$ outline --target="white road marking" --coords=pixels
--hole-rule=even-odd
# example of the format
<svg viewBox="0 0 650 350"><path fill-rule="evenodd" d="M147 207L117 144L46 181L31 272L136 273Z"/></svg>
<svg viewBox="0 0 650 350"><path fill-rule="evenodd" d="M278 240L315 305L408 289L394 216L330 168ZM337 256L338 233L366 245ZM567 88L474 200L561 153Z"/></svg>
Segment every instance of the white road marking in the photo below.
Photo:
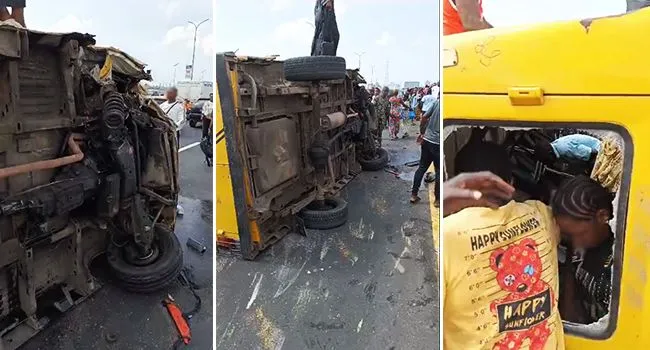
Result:
<svg viewBox="0 0 650 350"><path fill-rule="evenodd" d="M232 325L234 318L234 317L238 312L239 308L239 304L237 304L235 311L231 316L229 321L225 328L219 341L217 344L217 348L226 338L229 338L234 332L235 327Z"/></svg>
<svg viewBox="0 0 650 350"><path fill-rule="evenodd" d="M199 142L195 142L188 145L181 147L178 151L179 153L192 148L197 146L201 143Z"/></svg>
<svg viewBox="0 0 650 350"><path fill-rule="evenodd" d="M247 310L251 307L257 296L259 292L260 286L262 280L264 275L262 274L257 281L249 301L246 308Z"/></svg>
<svg viewBox="0 0 650 350"><path fill-rule="evenodd" d="M354 228L352 223L349 224L349 230L351 234L351 235L360 240L364 240L364 231L365 227L363 219L363 217L361 217L360 221L356 227L355 226Z"/></svg>
<svg viewBox="0 0 650 350"><path fill-rule="evenodd" d="M308 256L301 266L289 280L280 280L280 285L277 290L273 297L274 298L276 298L280 296L287 290L291 287L291 286L296 280L303 270L306 264L309 257L310 256ZM284 266L282 268L287 272L289 272L288 267ZM284 277L288 277L288 274Z"/></svg>
<svg viewBox="0 0 650 350"><path fill-rule="evenodd" d="M391 275L396 270L400 272L400 274L404 274L405 270L404 266L401 263L402 258L406 255L409 251L408 247L405 247L401 253L395 260L395 264L393 270L391 271Z"/></svg>
<svg viewBox="0 0 650 350"><path fill-rule="evenodd" d="M323 244L320 254L320 260L322 263L327 254L330 248L329 246L330 242L329 240L326 240Z"/></svg>

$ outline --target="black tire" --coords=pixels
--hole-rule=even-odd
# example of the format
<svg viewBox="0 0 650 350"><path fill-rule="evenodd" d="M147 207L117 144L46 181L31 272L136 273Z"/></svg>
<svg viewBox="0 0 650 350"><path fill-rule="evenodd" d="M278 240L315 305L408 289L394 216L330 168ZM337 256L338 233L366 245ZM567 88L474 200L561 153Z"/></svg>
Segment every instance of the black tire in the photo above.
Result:
<svg viewBox="0 0 650 350"><path fill-rule="evenodd" d="M325 200L326 208L320 208L316 207L316 202L313 202L303 209L299 214L303 221L306 228L321 230L326 230L342 226L347 222L348 216L348 206L347 202L340 198L329 198Z"/></svg>
<svg viewBox="0 0 650 350"><path fill-rule="evenodd" d="M141 265L129 263L122 245L118 246L113 242L109 242L106 253L109 267L110 267L119 285L124 289L130 292L139 293L152 293L162 289L176 280L183 266L183 253L181 245L175 234L164 225L159 224L155 226L154 244L158 250L158 254L157 258L147 265Z"/></svg>
<svg viewBox="0 0 650 350"><path fill-rule="evenodd" d="M283 67L285 79L289 81L310 81L333 80L344 79L346 76L346 63L344 57L332 56L306 56L304 57L298 57L285 60Z"/></svg>
<svg viewBox="0 0 650 350"><path fill-rule="evenodd" d="M196 120L190 120L189 123L190 127L195 128L196 128L198 123L197 122Z"/></svg>
<svg viewBox="0 0 650 350"><path fill-rule="evenodd" d="M388 156L388 152L382 148L377 149L376 157L372 159L364 159L360 157L358 161L362 169L366 171L378 171L383 169L387 165L389 160Z"/></svg>

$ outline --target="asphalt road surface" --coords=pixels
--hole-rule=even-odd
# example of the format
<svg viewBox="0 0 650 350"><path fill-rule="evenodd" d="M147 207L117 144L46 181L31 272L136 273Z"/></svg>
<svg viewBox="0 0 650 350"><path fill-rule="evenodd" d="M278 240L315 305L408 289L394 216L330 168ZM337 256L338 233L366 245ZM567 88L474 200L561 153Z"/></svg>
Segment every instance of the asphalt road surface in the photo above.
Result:
<svg viewBox="0 0 650 350"><path fill-rule="evenodd" d="M189 290L175 283L166 290L152 295L138 295L126 293L110 283L110 278L106 276L100 261L96 277L105 282L103 287L89 298L51 323L47 328L24 345L22 349L60 349L64 350L101 349L170 349L177 338L174 326L165 308L161 305L161 301L169 294L173 296L184 311L188 311L194 306L194 299ZM213 343L212 324L212 251L214 237L212 231L213 214L212 197L213 188L212 169L205 165L203 154L198 146L191 146L201 139L201 130L187 127L181 133L181 151L180 156L181 178L181 204L184 208L186 214L178 219L176 233L185 251L185 265L194 276L195 282L201 287L198 293L202 300L201 309L191 321L193 339L191 345L186 349L210 349ZM203 242L209 249L203 256L188 249L185 244L189 236Z"/></svg>
<svg viewBox="0 0 650 350"><path fill-rule="evenodd" d="M308 230L306 238L292 233L265 251L254 261L245 261L222 250L217 251L216 272L216 349L308 350L353 349L439 349L439 305L437 255L433 244L432 225L437 226L437 220L433 220L426 189L421 189L423 201L415 206L408 202L414 168L403 166L406 162L419 159L419 147L415 143L416 128L409 127L412 136L396 141L385 140L385 147L391 155L391 162L401 174L399 178L385 171L361 173L341 194L349 202L349 219L347 224L337 229L325 231Z"/></svg>

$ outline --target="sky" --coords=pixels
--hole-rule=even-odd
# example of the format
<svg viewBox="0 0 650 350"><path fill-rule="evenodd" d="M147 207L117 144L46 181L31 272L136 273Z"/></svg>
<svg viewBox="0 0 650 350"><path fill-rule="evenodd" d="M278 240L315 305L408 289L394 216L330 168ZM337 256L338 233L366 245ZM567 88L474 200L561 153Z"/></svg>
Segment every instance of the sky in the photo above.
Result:
<svg viewBox="0 0 650 350"><path fill-rule="evenodd" d="M212 17L212 0L188 0L184 1L168 0L115 0L108 2L111 6L101 6L102 2L83 0L60 0L55 3L47 0L29 0L25 12L27 27L35 30L61 32L77 31L96 35L98 45L117 47L147 64L156 82L168 83L173 81L174 64L178 63L176 75L177 80L184 80L185 66L191 64L194 28L187 21L199 22ZM214 46L213 23L212 19L200 26L197 38L194 79L212 80L213 50Z"/></svg>
<svg viewBox="0 0 650 350"><path fill-rule="evenodd" d="M483 0L484 16L494 27L501 27L534 23L547 22L598 17L624 13L626 12L626 0L620 0L505 0Z"/></svg>
<svg viewBox="0 0 650 350"><path fill-rule="evenodd" d="M439 0L335 0L335 8L340 35L340 40L337 55L345 57L348 68L358 68L360 59L355 53L361 54L361 74L369 81L385 83L387 70L389 82L401 83L405 81L437 81L439 74ZM237 54L255 56L279 55L283 58L310 55L313 30L315 0L243 0L233 1L217 0L216 14L217 32L216 50L220 52L238 50Z"/></svg>
<svg viewBox="0 0 650 350"><path fill-rule="evenodd" d="M110 45L121 49L148 64L156 82L165 83L184 79L185 64L191 64L193 28L187 21L199 22L212 17L212 0L142 0L136 1L112 0L113 6L102 7L98 1L76 0L59 0L54 7L49 0L30 0L26 12L28 28L58 32L77 31L95 34L99 45ZM340 34L339 55L345 57L350 68L358 68L361 53L361 70L366 79L385 84L387 70L389 82L438 80L439 0L335 0ZM195 66L195 79L212 80L213 51L235 51L241 54L262 56L278 54L285 58L309 54L313 32L313 0L216 0L215 20L209 20L200 27L197 38ZM625 0L483 0L485 17L496 27L531 23L609 15L625 12ZM174 79L174 66L178 62ZM212 34L215 27L217 35Z"/></svg>

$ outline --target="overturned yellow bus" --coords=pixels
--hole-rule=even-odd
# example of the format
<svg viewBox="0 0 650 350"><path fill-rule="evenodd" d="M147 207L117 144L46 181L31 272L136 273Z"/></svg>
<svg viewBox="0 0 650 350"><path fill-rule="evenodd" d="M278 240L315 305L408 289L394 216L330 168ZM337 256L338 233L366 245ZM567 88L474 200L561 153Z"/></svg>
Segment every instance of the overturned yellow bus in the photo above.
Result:
<svg viewBox="0 0 650 350"><path fill-rule="evenodd" d="M216 239L219 246L240 252L244 259L253 259L260 252L290 232L304 233L304 228L329 229L343 225L347 220L347 203L336 194L362 170L381 170L388 162L388 153L380 147L374 134L376 123L369 95L361 85L366 82L357 70L347 70L344 58L333 56L299 57L280 61L273 57L239 57L232 54L219 54L216 61L217 102L215 112L216 152Z"/></svg>
<svg viewBox="0 0 650 350"><path fill-rule="evenodd" d="M555 139L568 133L587 133L603 140L612 140L619 153L609 166L620 179L615 187L614 218L610 224L614 236L611 293L608 313L596 322L586 323L564 321L566 349L609 349L644 348L650 345L650 333L644 328L650 316L650 290L646 269L650 264L647 205L650 182L647 176L647 160L650 155L650 140L645 138L650 122L646 115L650 107L650 69L646 69L650 43L645 37L650 30L650 8L618 16L535 25L528 27L491 29L445 37L443 58L444 124L444 142L446 170L449 176L454 176L453 158L476 130L481 130L483 137L508 147L515 170L515 181L536 199L547 200L551 195L553 179L568 177L580 172L588 175L593 169L572 169L570 165L559 167L543 165L535 158L535 143Z"/></svg>

